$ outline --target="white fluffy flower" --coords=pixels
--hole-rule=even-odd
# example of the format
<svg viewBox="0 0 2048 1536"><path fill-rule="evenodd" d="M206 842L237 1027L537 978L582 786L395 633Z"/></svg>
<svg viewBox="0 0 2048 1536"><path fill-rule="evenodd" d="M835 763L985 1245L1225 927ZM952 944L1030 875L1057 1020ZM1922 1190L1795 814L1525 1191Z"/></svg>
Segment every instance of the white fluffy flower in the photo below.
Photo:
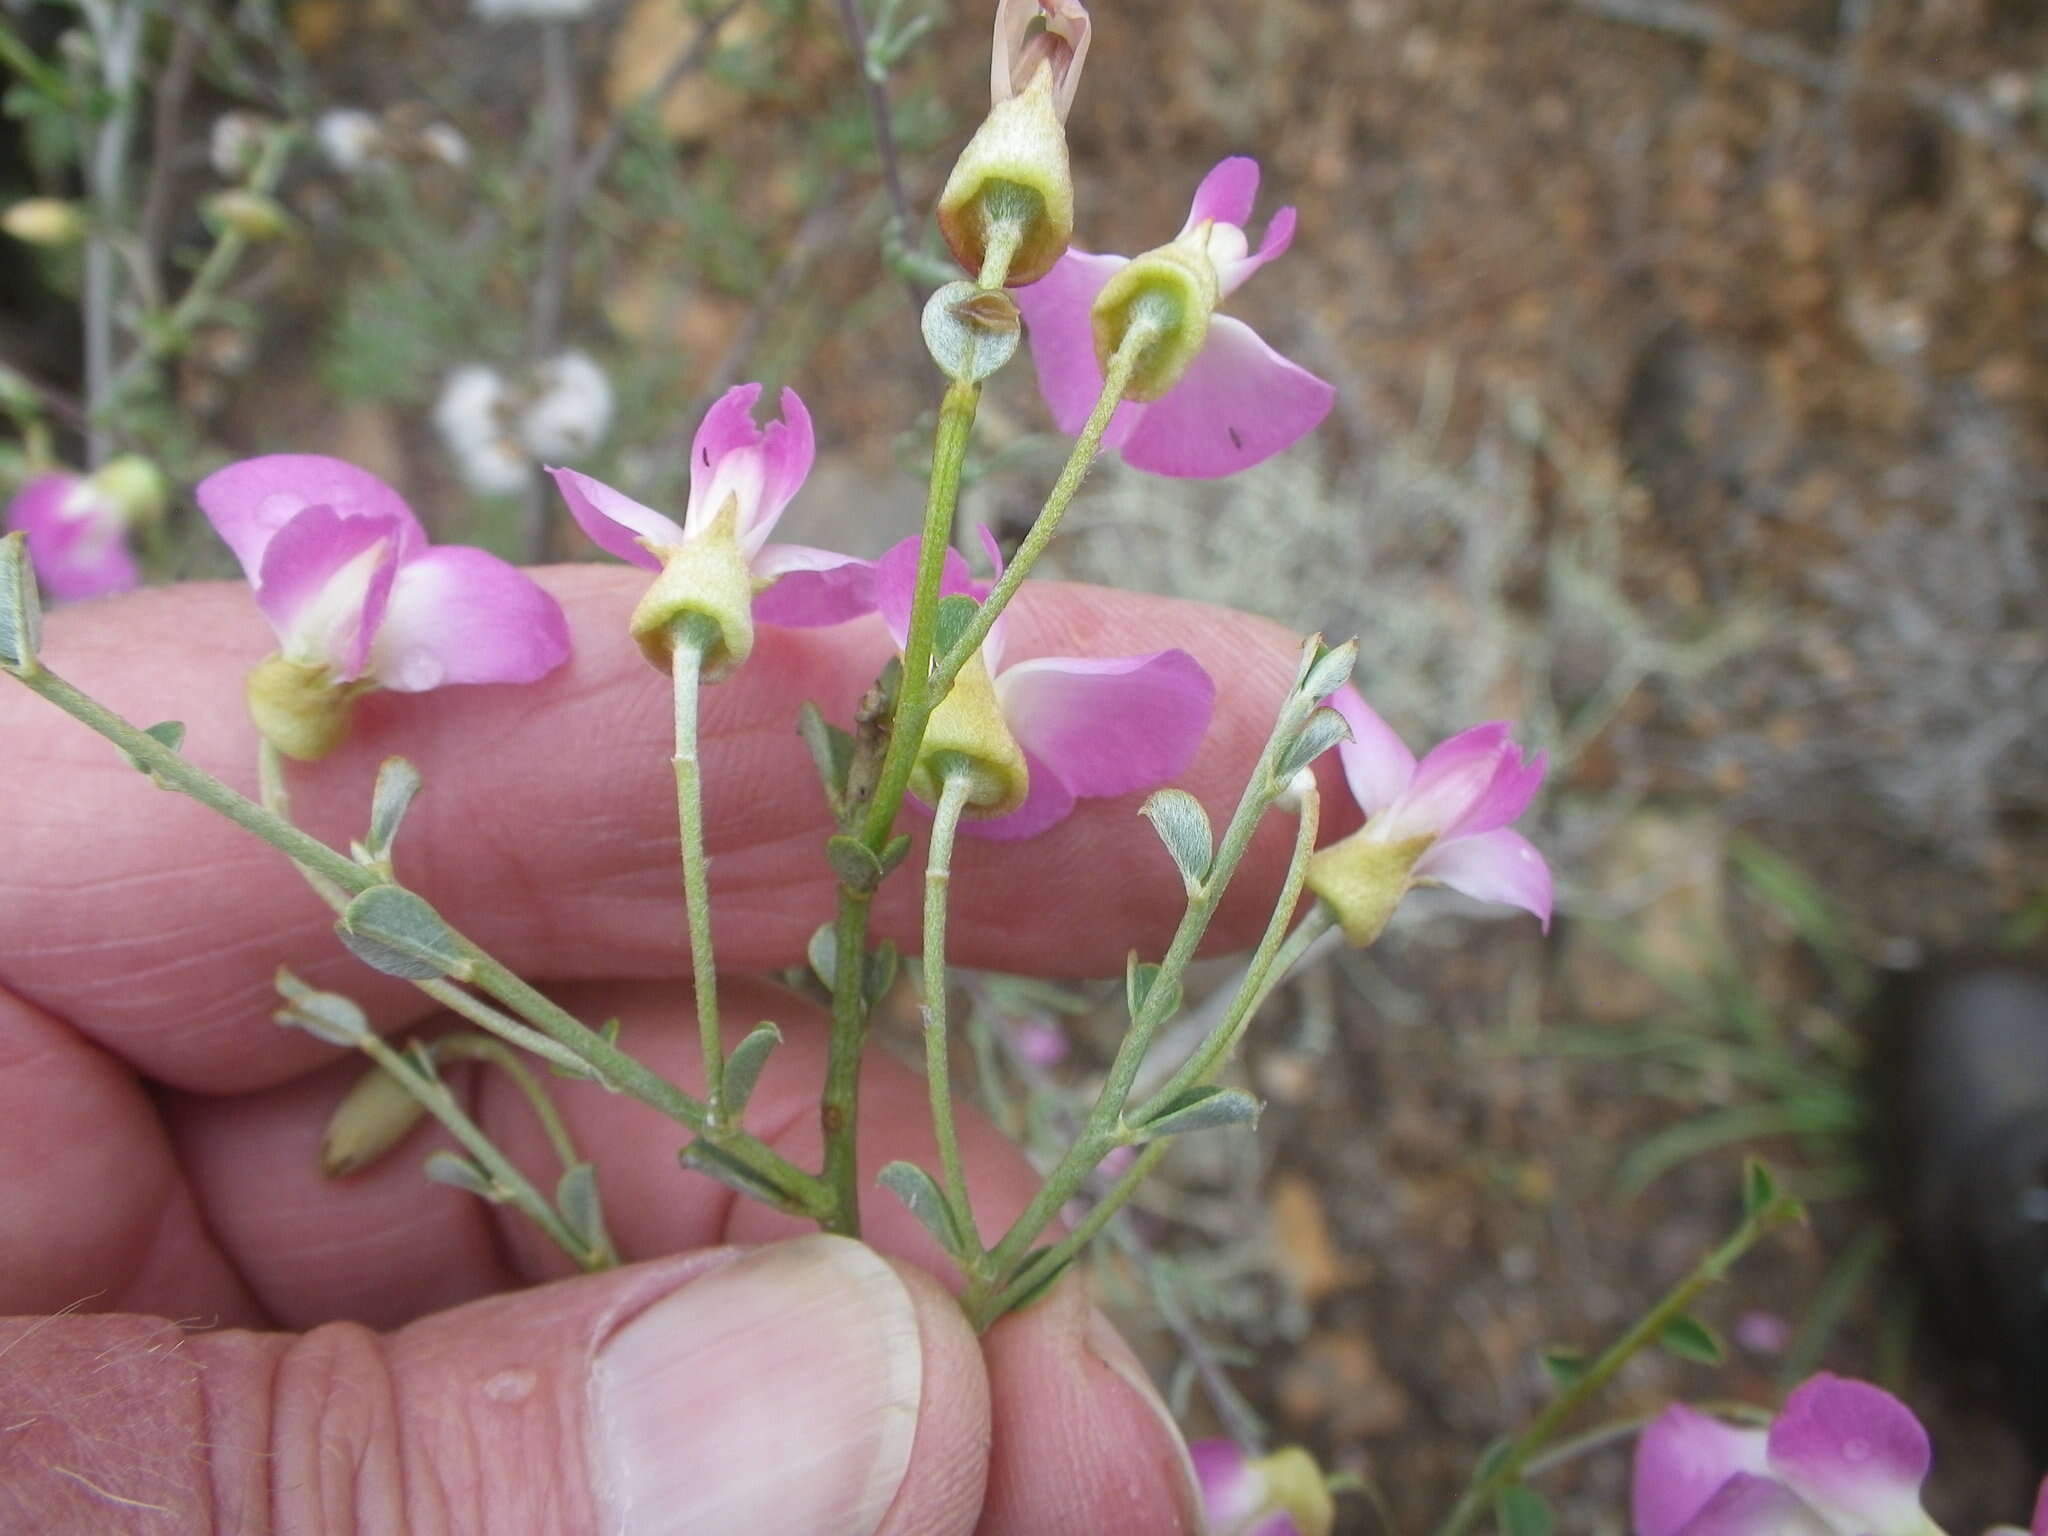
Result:
<svg viewBox="0 0 2048 1536"><path fill-rule="evenodd" d="M434 422L464 481L481 494L511 494L529 482L532 464L510 433L504 420L508 387L502 375L483 365L466 365L449 374L434 410Z"/></svg>
<svg viewBox="0 0 2048 1536"><path fill-rule="evenodd" d="M269 126L265 119L251 112L231 111L214 118L209 135L209 161L216 174L225 180L240 181L251 172L261 152L265 133Z"/></svg>
<svg viewBox="0 0 2048 1536"><path fill-rule="evenodd" d="M521 437L534 454L545 460L571 459L586 454L604 438L615 409L613 391L604 373L586 353L569 350L539 365L535 372L535 395L521 419Z"/></svg>
<svg viewBox="0 0 2048 1536"><path fill-rule="evenodd" d="M470 149L466 138L451 125L444 122L433 122L420 131L419 143L426 153L452 168L461 169L469 163Z"/></svg>
<svg viewBox="0 0 2048 1536"><path fill-rule="evenodd" d="M378 119L368 112L353 108L332 110L321 115L315 125L315 137L326 158L338 169L347 172L356 171L382 151L383 131Z"/></svg>

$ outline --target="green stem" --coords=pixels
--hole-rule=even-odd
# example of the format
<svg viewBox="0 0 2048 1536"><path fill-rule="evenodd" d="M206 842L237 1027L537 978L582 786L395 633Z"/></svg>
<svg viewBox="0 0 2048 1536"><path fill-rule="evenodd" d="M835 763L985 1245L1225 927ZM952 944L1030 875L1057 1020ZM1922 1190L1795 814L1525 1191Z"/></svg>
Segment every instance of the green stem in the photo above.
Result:
<svg viewBox="0 0 2048 1536"><path fill-rule="evenodd" d="M1657 1340L1672 1321L1686 1312L1700 1293L1719 1280L1765 1234L1793 1217L1797 1203L1782 1197L1746 1217L1731 1236L1713 1251L1566 1387L1562 1389L1492 1463L1487 1473L1469 1487L1437 1530L1436 1536L1462 1536L1484 1513L1500 1493L1520 1481L1528 1465L1566 1422L1640 1350Z"/></svg>
<svg viewBox="0 0 2048 1536"><path fill-rule="evenodd" d="M978 1259L983 1250L969 1199L953 1112L949 1058L946 938L951 856L958 823L974 783L967 772L953 772L946 776L930 834L925 883L921 966L924 992L923 1027L926 1072L932 1120L938 1147L946 1196L953 1209L954 1225L971 1246L971 1254Z"/></svg>
<svg viewBox="0 0 2048 1536"><path fill-rule="evenodd" d="M826 1231L857 1237L860 1231L857 1151L855 1140L858 1110L859 1065L867 1034L868 1010L865 985L867 920L871 895L840 887L834 930L835 971L826 1081L819 1108L824 1150L820 1179L826 1193L821 1224Z"/></svg>
<svg viewBox="0 0 2048 1536"><path fill-rule="evenodd" d="M436 1060L473 1060L501 1069L529 1104L564 1172L583 1161L556 1106L543 1086L512 1050L496 1038L474 1034L440 1036L427 1047Z"/></svg>
<svg viewBox="0 0 2048 1536"><path fill-rule="evenodd" d="M1037 1261L1030 1274L1012 1278L1008 1286L978 1308L966 1299L971 1323L981 1332L1010 1310L1037 1287L1039 1273L1064 1267L1094 1239L1130 1198L1170 1148L1173 1138L1165 1137L1147 1144L1126 1170L1090 1210L1080 1223Z"/></svg>
<svg viewBox="0 0 2048 1536"><path fill-rule="evenodd" d="M359 1047L412 1094L419 1104L435 1117L473 1158L505 1200L526 1215L585 1272L613 1268L617 1258L607 1250L591 1249L571 1230L550 1201L544 1198L478 1127L439 1078L426 1074L405 1054L373 1034L365 1034Z"/></svg>
<svg viewBox="0 0 2048 1536"><path fill-rule="evenodd" d="M704 843L700 762L698 750L698 706L703 657L707 646L719 643L716 622L700 614L687 614L671 625L675 752L672 759L678 810L682 872L710 1134L721 1141L728 1126L723 1085L725 1061L719 1024L717 979L713 947L707 860Z"/></svg>

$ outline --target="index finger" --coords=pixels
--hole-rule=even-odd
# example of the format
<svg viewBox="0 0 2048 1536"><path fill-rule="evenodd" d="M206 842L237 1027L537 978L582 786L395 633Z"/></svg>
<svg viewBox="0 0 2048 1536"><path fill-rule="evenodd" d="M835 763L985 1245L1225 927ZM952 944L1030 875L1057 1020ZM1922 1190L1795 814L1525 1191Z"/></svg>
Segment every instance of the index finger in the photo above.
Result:
<svg viewBox="0 0 2048 1536"><path fill-rule="evenodd" d="M349 743L328 760L292 773L299 822L335 847L360 834L377 762L400 752L420 767L426 786L396 849L400 875L478 943L530 978L660 978L688 973L675 840L668 688L623 633L645 576L614 567L570 566L535 573L566 607L575 647L571 662L539 684L366 697ZM181 796L160 793L89 731L21 688L0 688L0 734L10 795L0 807L0 983L77 1026L152 1077L204 1092L273 1084L327 1057L326 1047L269 1024L278 964L358 998L387 1026L425 1011L412 989L368 971L338 949L330 914L278 853ZM702 740L716 948L722 968L758 971L801 962L810 934L831 916L835 891L820 850L832 827L795 719L806 699L843 724L890 651L879 624L867 621L824 631L761 630L753 658L731 682L706 691ZM1050 833L1016 844L963 840L955 856L952 956L960 964L1067 977L1114 973L1130 947L1157 949L1180 916L1185 893L1131 797L1086 802ZM272 645L244 587L194 583L57 613L42 651L51 668L138 724L177 718L193 762L244 791L254 785L256 737L241 704L242 676ZM1045 582L1020 595L1006 648L1012 656L1131 654L1177 646L1193 653L1219 684L1215 719L1183 784L1221 818L1235 802L1290 678L1297 640L1265 620L1172 600ZM1213 929L1217 948L1250 941L1279 882L1286 837L1265 829ZM903 942L916 934L917 881L898 873L876 896L874 930Z"/></svg>

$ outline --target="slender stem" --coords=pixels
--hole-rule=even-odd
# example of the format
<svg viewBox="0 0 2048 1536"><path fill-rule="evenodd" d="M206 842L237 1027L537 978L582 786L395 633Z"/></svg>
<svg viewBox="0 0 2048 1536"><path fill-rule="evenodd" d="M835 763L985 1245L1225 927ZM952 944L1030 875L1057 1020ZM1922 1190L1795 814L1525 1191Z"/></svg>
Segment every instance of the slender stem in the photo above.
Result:
<svg viewBox="0 0 2048 1536"><path fill-rule="evenodd" d="M1460 1536L1480 1518L1498 1494L1519 1481L1530 1463L1580 1407L1593 1397L1636 1353L1659 1338L1669 1324L1685 1312L1702 1291L1716 1282L1765 1234L1792 1217L1797 1204L1782 1198L1747 1217L1724 1243L1703 1258L1684 1278L1554 1398L1492 1464L1490 1470L1467 1489L1437 1531L1436 1536Z"/></svg>
<svg viewBox="0 0 2048 1536"><path fill-rule="evenodd" d="M1137 1157L1074 1229L1033 1265L1031 1273L1013 1278L1003 1290L977 1307L972 1296L962 1300L977 1331L987 1328L1035 1288L1046 1266L1056 1269L1073 1260L1114 1217L1166 1153L1173 1141L1169 1136L1147 1144Z"/></svg>
<svg viewBox="0 0 2048 1536"><path fill-rule="evenodd" d="M978 1258L982 1250L968 1194L953 1112L949 1057L946 937L951 857L958 823L974 784L970 773L954 772L946 776L931 830L925 880L921 965L924 991L923 1028L928 1093L947 1200L952 1206L955 1226L971 1245L971 1253Z"/></svg>
<svg viewBox="0 0 2048 1536"><path fill-rule="evenodd" d="M545 186L541 261L530 290L526 351L528 363L538 365L556 354L562 341L573 262L572 238L577 210L577 159L578 113L574 23L556 18L541 25L543 115L547 126L549 159ZM538 464L529 467L519 513L519 545L527 562L547 558L553 493L543 470Z"/></svg>
<svg viewBox="0 0 2048 1536"><path fill-rule="evenodd" d="M871 51L857 0L839 0L839 12L865 96L890 211L884 238L898 250L907 245L915 222L903 181L886 88L886 79ZM922 302L915 282L905 272L904 282L913 306Z"/></svg>
<svg viewBox="0 0 2048 1536"><path fill-rule="evenodd" d="M428 1048L437 1061L466 1059L486 1063L503 1071L530 1106L564 1172L583 1161L550 1095L514 1052L500 1041L485 1035L465 1034L439 1037Z"/></svg>
<svg viewBox="0 0 2048 1536"><path fill-rule="evenodd" d="M688 614L671 625L675 752L672 758L678 809L682 871L710 1133L719 1136L727 1125L723 1087L725 1060L721 1038L702 809L701 770L698 749L698 705L704 650L717 642L716 623L699 614Z"/></svg>
<svg viewBox="0 0 2048 1536"><path fill-rule="evenodd" d="M675 55L660 77L623 111L612 116L601 134L576 167L570 199L571 212L581 212L625 144L632 120L642 113L656 110L681 82L705 64L720 31L749 1L730 0L718 10L703 19L692 39Z"/></svg>
<svg viewBox="0 0 2048 1536"><path fill-rule="evenodd" d="M359 1047L413 1095L451 1134L484 1171L495 1190L530 1219L586 1273L613 1267L617 1262L614 1254L589 1248L568 1226L552 1203L538 1192L465 1112L443 1081L422 1071L408 1056L373 1034L365 1034Z"/></svg>
<svg viewBox="0 0 2048 1536"><path fill-rule="evenodd" d="M840 886L834 929L835 972L826 1084L819 1106L824 1149L821 1179L826 1191L826 1212L821 1222L826 1231L857 1237L859 1233L857 1134L859 1066L866 1039L868 1019L865 938L871 895Z"/></svg>
<svg viewBox="0 0 2048 1536"><path fill-rule="evenodd" d="M144 9L138 0L112 7L96 3L82 7L101 55L101 83L110 104L94 135L86 172L93 213L84 256L83 291L84 354L89 425L86 442L87 466L97 468L108 456L111 440L99 421L111 399L115 382L115 313L119 302L115 242L117 225L125 205L124 184Z"/></svg>

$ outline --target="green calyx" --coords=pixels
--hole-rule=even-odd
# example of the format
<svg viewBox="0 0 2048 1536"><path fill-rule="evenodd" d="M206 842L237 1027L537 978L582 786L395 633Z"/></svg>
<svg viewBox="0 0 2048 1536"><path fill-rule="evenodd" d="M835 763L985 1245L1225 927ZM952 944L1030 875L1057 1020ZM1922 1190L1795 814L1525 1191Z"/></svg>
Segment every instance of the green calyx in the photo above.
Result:
<svg viewBox="0 0 2048 1536"><path fill-rule="evenodd" d="M1056 110L1050 66L1043 66L1023 93L995 105L955 164L939 200L937 218L949 248L966 272L981 275L992 243L1015 243L1001 282L1017 287L1043 278L1069 247L1074 227L1074 194L1064 126Z"/></svg>
<svg viewBox="0 0 2048 1536"><path fill-rule="evenodd" d="M1411 885L1414 865L1435 839L1426 836L1395 842L1372 840L1365 829L1313 855L1307 867L1306 884L1336 915L1348 944L1362 948L1376 941Z"/></svg>
<svg viewBox="0 0 2048 1536"><path fill-rule="evenodd" d="M978 653L961 669L944 700L932 712L910 780L911 791L928 804L938 804L946 778L965 772L973 784L966 802L969 814L983 818L1008 814L1022 804L1029 786L1025 756L1004 722L991 678Z"/></svg>
<svg viewBox="0 0 2048 1536"><path fill-rule="evenodd" d="M725 514L711 528L678 546L661 546L654 551L663 561L662 571L639 600L628 626L649 662L664 673L671 671L675 625L694 615L708 621L702 647L702 677L705 682L719 682L736 670L750 654L754 639L751 608L755 588L751 569Z"/></svg>
<svg viewBox="0 0 2048 1536"><path fill-rule="evenodd" d="M294 660L275 654L252 670L245 685L246 700L252 719L263 738L284 755L298 761L317 761L332 752L346 738L355 700L374 685L366 681L343 685L333 681L325 664Z"/></svg>
<svg viewBox="0 0 2048 1536"><path fill-rule="evenodd" d="M1156 333L1144 346L1123 397L1140 403L1156 400L1177 384L1202 349L1219 296L1217 274L1205 248L1206 223L1180 239L1134 258L1113 276L1099 294L1090 313L1097 359L1104 372L1134 326L1145 325Z"/></svg>

